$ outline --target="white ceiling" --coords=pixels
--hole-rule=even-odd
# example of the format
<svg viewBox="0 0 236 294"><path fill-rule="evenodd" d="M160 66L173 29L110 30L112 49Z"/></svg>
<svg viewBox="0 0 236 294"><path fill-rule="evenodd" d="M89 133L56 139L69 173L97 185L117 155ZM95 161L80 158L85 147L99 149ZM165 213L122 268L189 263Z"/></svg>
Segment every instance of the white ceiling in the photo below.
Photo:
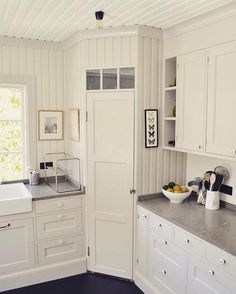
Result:
<svg viewBox="0 0 236 294"><path fill-rule="evenodd" d="M95 29L96 23L94 13L98 10L102 10L105 12L104 21L104 27L139 24L151 26L163 29L170 27L219 7L235 1L236 0L0 0L0 36L4 36L35 39L58 42L63 41L79 30L90 28Z"/></svg>

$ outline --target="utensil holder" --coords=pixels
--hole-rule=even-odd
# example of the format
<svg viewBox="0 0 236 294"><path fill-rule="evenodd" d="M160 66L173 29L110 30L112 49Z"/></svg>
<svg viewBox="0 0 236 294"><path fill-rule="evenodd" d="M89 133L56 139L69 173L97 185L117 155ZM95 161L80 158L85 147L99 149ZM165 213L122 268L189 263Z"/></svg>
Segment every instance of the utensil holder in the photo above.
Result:
<svg viewBox="0 0 236 294"><path fill-rule="evenodd" d="M220 200L219 191L209 191L208 189L206 196L206 200L205 207L210 210L218 210L220 206Z"/></svg>

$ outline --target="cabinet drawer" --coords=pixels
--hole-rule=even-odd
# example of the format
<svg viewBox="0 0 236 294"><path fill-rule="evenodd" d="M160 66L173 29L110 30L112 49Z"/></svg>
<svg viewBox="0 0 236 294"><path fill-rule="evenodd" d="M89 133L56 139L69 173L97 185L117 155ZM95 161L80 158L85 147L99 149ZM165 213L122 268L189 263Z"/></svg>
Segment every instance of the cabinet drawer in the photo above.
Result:
<svg viewBox="0 0 236 294"><path fill-rule="evenodd" d="M36 202L35 206L36 212L37 214L58 211L73 209L80 208L82 205L82 201L81 197L72 197L68 198L57 198L48 200L44 200Z"/></svg>
<svg viewBox="0 0 236 294"><path fill-rule="evenodd" d="M81 232L82 226L82 214L81 210L76 210L78 211L64 212L60 212L56 214L38 216L36 219L37 233L37 237L39 240L42 239L59 236L69 234L77 234Z"/></svg>
<svg viewBox="0 0 236 294"><path fill-rule="evenodd" d="M150 264L149 273L151 282L161 293L166 294L174 294L172 293L181 294L185 294L186 292L186 286L185 279L183 279L182 274L180 271L179 267L174 263L168 259L166 258L161 254L157 252L152 252L150 255Z"/></svg>
<svg viewBox="0 0 236 294"><path fill-rule="evenodd" d="M223 270L226 271L230 273L236 277L236 257L214 246L209 244L207 244L207 249L206 254L207 260L208 260Z"/></svg>
<svg viewBox="0 0 236 294"><path fill-rule="evenodd" d="M83 253L82 242L82 238L79 234L78 236L67 237L49 241L45 241L38 243L38 253L39 265L45 265L60 262L62 262L70 259L81 258Z"/></svg>
<svg viewBox="0 0 236 294"><path fill-rule="evenodd" d="M151 213L150 216L150 228L156 232L161 234L161 235L165 236L170 239L172 238L173 227L170 223L166 221L162 218L155 215Z"/></svg>
<svg viewBox="0 0 236 294"><path fill-rule="evenodd" d="M195 289L196 293L201 294L235 294L236 288L236 279L231 275L219 269L215 266L210 263L203 261L199 259L195 259L190 256L189 263L188 282L193 289Z"/></svg>
<svg viewBox="0 0 236 294"><path fill-rule="evenodd" d="M206 256L205 255L205 242L200 239L194 236L186 231L179 228L175 227L174 237L175 241L187 250L196 254L202 257Z"/></svg>
<svg viewBox="0 0 236 294"><path fill-rule="evenodd" d="M151 230L150 235L150 252L157 253L161 253L164 257L168 259L172 262L183 279L186 279L187 275L187 255L185 250L175 244L159 234L158 234Z"/></svg>

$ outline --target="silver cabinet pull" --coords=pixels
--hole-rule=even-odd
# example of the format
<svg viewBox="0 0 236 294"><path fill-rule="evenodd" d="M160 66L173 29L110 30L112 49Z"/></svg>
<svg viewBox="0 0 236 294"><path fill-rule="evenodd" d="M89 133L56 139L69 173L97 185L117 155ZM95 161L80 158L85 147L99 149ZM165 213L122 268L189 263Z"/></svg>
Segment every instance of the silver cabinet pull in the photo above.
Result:
<svg viewBox="0 0 236 294"><path fill-rule="evenodd" d="M158 227L162 227L162 224L160 223L157 224Z"/></svg>
<svg viewBox="0 0 236 294"><path fill-rule="evenodd" d="M226 263L226 259L225 261L222 257L219 262L221 263L219 264L223 264L222 265Z"/></svg>
<svg viewBox="0 0 236 294"><path fill-rule="evenodd" d="M166 275L167 271L166 273L166 270L162 270L162 274L165 275Z"/></svg>
<svg viewBox="0 0 236 294"><path fill-rule="evenodd" d="M190 243L189 239L185 239L184 242L184 243L189 244Z"/></svg>
<svg viewBox="0 0 236 294"><path fill-rule="evenodd" d="M57 206L59 207L57 208L62 208L63 207L63 203L59 202Z"/></svg>
<svg viewBox="0 0 236 294"><path fill-rule="evenodd" d="M3 226L0 227L0 229L6 228L11 226L10 225L9 222L7 225Z"/></svg>
<svg viewBox="0 0 236 294"><path fill-rule="evenodd" d="M214 271L213 270L209 270L208 273L209 276L213 276L214 275Z"/></svg>
<svg viewBox="0 0 236 294"><path fill-rule="evenodd" d="M164 240L161 242L165 245L167 245L167 241L165 240Z"/></svg>

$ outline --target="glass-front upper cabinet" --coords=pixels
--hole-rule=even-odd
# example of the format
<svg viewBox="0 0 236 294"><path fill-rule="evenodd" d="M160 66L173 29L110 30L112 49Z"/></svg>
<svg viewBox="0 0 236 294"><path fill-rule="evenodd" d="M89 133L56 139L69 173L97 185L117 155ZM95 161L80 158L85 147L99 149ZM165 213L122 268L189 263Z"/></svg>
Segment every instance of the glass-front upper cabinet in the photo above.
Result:
<svg viewBox="0 0 236 294"><path fill-rule="evenodd" d="M120 68L120 89L133 89L135 86L135 68L133 67L128 67L126 68Z"/></svg>
<svg viewBox="0 0 236 294"><path fill-rule="evenodd" d="M87 70L86 73L87 90L100 90L100 69L96 69L92 70Z"/></svg>
<svg viewBox="0 0 236 294"><path fill-rule="evenodd" d="M117 89L117 68L111 68L109 69L104 69L102 70L103 80L103 89Z"/></svg>

